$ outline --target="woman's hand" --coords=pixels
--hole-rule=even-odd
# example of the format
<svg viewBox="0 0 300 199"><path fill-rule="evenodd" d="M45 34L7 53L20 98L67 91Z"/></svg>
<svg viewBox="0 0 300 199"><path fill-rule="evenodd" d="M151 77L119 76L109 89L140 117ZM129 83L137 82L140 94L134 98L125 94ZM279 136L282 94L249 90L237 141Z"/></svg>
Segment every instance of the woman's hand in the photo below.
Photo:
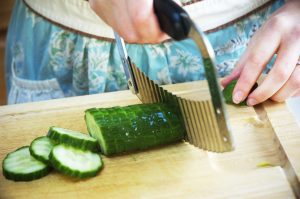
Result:
<svg viewBox="0 0 300 199"><path fill-rule="evenodd" d="M258 30L250 41L246 51L238 62L231 75L227 76L222 82L223 86L225 86L231 81L238 78L238 81L233 92L233 101L236 103L242 102L248 95L247 104L252 106L262 102L270 98L275 101L281 102L292 96L300 96L300 60L298 61L300 54L300 0L290 0L270 17L266 23ZM273 67L259 87L249 94L251 89L263 71L266 65L276 52L277 57Z"/></svg>
<svg viewBox="0 0 300 199"><path fill-rule="evenodd" d="M165 34L160 30L158 21L154 12L153 5L153 0L89 0L90 6L96 13L99 16L119 34L126 42L133 43L158 43L168 38L166 34Z"/></svg>

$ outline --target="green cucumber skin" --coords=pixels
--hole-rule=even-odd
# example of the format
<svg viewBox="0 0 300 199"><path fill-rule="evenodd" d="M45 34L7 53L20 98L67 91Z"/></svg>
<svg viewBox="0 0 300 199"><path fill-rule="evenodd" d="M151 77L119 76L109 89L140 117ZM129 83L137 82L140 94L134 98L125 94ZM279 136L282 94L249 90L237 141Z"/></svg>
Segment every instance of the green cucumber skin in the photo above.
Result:
<svg viewBox="0 0 300 199"><path fill-rule="evenodd" d="M142 150L161 145L172 143L183 139L185 134L185 129L178 115L174 114L176 110L172 110L168 105L161 103L156 103L154 104L141 104L124 107L98 108L100 109L93 108L86 110L85 118L90 135L98 140L102 153L107 156L127 152Z"/></svg>
<svg viewBox="0 0 300 199"><path fill-rule="evenodd" d="M52 169L48 166L44 169L38 172L36 172L33 174L31 173L27 174L23 174L11 172L4 169L4 165L2 162L2 172L6 179L12 180L17 182L22 181L30 181L34 180L39 179L49 174ZM29 148L29 146L24 146L12 152L7 154L3 161L4 162L7 157L12 153L16 151L21 150L25 148Z"/></svg>
<svg viewBox="0 0 300 199"><path fill-rule="evenodd" d="M42 136L40 137L39 137L35 139L31 142L31 144L29 148L30 154L36 159L48 165L50 165L49 157L48 159L46 159L44 157L37 154L35 152L33 149L32 144L36 141L43 138L44 137L46 136ZM52 139L53 147L55 144L53 140Z"/></svg>
<svg viewBox="0 0 300 199"><path fill-rule="evenodd" d="M98 144L99 143L88 140L84 140L79 138L71 137L70 136L65 134L61 134L54 129L56 127L50 127L47 136L56 142L59 143L71 146L83 150L98 151Z"/></svg>
<svg viewBox="0 0 300 199"><path fill-rule="evenodd" d="M233 91L235 86L237 82L237 80L232 80L223 90L222 92L225 99L225 101L228 105L229 104L240 106L247 106L247 98L243 101L238 104L236 104L234 103L232 98L233 96ZM250 92L248 93L250 93L255 90L258 86L258 85L259 84L255 83Z"/></svg>
<svg viewBox="0 0 300 199"><path fill-rule="evenodd" d="M85 173L75 170L77 171L75 171L70 168L66 166L65 166L58 161L53 154L53 150L52 150L49 156L50 161L53 168L58 171L66 175L77 178L81 179L85 178L92 177L96 176L101 170L102 169L104 164L103 163L102 159L100 156L101 163L99 167L95 169L88 172L83 172Z"/></svg>

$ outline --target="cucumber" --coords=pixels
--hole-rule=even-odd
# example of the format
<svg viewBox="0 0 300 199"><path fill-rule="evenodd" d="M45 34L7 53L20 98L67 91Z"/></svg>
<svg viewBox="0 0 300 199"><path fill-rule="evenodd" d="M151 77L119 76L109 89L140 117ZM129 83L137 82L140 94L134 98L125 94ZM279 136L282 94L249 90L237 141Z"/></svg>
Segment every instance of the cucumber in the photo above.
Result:
<svg viewBox="0 0 300 199"><path fill-rule="evenodd" d="M162 103L157 103L153 104L141 104L124 107L98 108L92 108L85 111L85 118L88 130L91 136L98 140L101 150L104 155L111 155L134 151L147 149L155 146L162 145L182 140L185 134L185 129L180 118L177 114L176 110L174 110L167 105Z"/></svg>
<svg viewBox="0 0 300 199"><path fill-rule="evenodd" d="M100 156L96 153L94 153L90 151L83 151L79 149L69 146L61 144L54 146L50 154L50 161L53 167L57 170L66 175L79 178L83 178L96 176L103 166L103 164Z"/></svg>
<svg viewBox="0 0 300 199"><path fill-rule="evenodd" d="M41 178L42 177L47 175L50 171L50 167L46 164L38 160L31 156L29 149L29 146L25 146L20 148L15 151L8 154L4 159L2 164L3 174L4 175L6 179L8 179L16 181L29 181Z"/></svg>
<svg viewBox="0 0 300 199"><path fill-rule="evenodd" d="M238 104L236 104L234 103L232 98L233 96L233 91L235 86L237 82L237 80L234 80L232 81L224 88L222 92L225 99L225 101L228 105L229 104L241 106L247 106L247 98L243 101ZM258 85L259 84L255 83L250 92L250 93L255 90L258 86Z"/></svg>
<svg viewBox="0 0 300 199"><path fill-rule="evenodd" d="M51 151L55 144L53 140L52 141L49 137L43 136L37 138L32 141L29 150L30 150L30 154L35 158L40 161L41 161L46 164L49 164L49 155Z"/></svg>
<svg viewBox="0 0 300 199"><path fill-rule="evenodd" d="M86 134L71 130L57 127L50 127L48 134L48 137L59 143L61 143L67 145L72 146L79 149L83 150L87 150L96 151L98 145L97 140L90 136Z"/></svg>

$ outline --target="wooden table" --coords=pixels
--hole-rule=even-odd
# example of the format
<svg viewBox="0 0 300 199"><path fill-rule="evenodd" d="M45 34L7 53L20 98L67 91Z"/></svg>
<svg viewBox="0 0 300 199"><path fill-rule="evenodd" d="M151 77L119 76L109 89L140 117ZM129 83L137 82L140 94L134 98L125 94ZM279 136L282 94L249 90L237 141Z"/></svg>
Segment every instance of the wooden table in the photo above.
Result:
<svg viewBox="0 0 300 199"><path fill-rule="evenodd" d="M104 157L105 168L96 177L84 180L76 180L55 172L41 179L30 182L15 182L7 180L0 174L0 199L11 198L44 198L120 198L124 199L139 198L288 198L295 198L300 192L299 184L300 170L300 130L291 114L287 110L285 104L277 104L268 102L255 111L253 107L243 107L227 106L236 146L235 151L221 154L203 151L184 142L141 152L109 158ZM28 145L37 136L45 135L49 127L53 125L80 131L87 132L83 116L86 108L97 107L124 106L126 105L140 103L138 99L128 91L110 93L70 98L0 107L0 161L2 161L6 154L24 145ZM166 88L183 96L197 98L205 98L209 97L206 84L202 82L188 83L166 86ZM272 167L257 167L262 162L267 162L273 165Z"/></svg>

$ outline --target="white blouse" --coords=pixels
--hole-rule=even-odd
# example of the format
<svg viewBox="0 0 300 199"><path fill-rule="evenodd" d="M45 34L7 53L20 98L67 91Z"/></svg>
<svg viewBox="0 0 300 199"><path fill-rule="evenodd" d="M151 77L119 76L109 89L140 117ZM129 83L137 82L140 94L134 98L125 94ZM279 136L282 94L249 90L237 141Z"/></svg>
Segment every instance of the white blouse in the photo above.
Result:
<svg viewBox="0 0 300 199"><path fill-rule="evenodd" d="M68 28L91 35L107 38L114 38L113 31L110 27L101 20L101 18L96 15L90 7L88 1L82 0L24 0L27 5L34 11L40 15L57 24L62 25ZM223 25L243 16L270 1L271 0L204 0L184 6L184 8L203 31L205 31L213 29Z"/></svg>

